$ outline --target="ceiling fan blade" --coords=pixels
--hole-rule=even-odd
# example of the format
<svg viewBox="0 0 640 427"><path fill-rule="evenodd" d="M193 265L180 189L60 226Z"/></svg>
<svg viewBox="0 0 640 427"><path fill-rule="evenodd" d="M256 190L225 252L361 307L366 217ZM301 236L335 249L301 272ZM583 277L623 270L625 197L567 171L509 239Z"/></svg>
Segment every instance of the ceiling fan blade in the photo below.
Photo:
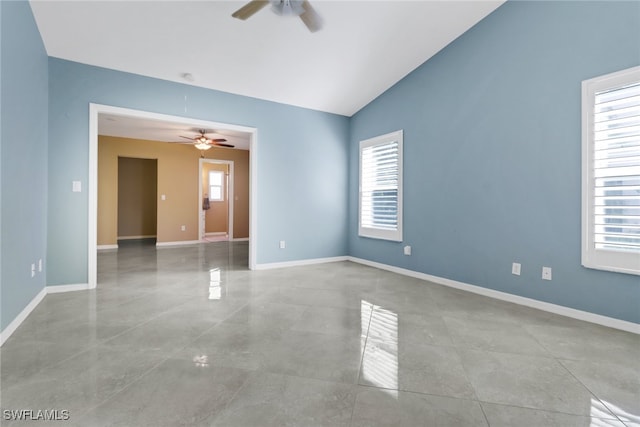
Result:
<svg viewBox="0 0 640 427"><path fill-rule="evenodd" d="M225 142L228 140L223 138L219 138L217 139L210 139L210 141L218 143L219 142Z"/></svg>
<svg viewBox="0 0 640 427"><path fill-rule="evenodd" d="M300 16L301 19L311 33L315 32L321 29L322 25L322 19L315 11L308 0L304 0L302 6L304 8L304 12Z"/></svg>
<svg viewBox="0 0 640 427"><path fill-rule="evenodd" d="M231 144L227 144L223 143L214 142L210 145L225 147L232 148L236 147L235 146Z"/></svg>
<svg viewBox="0 0 640 427"><path fill-rule="evenodd" d="M231 17L237 18L243 20L247 19L256 13L269 4L269 0L251 0L251 1L233 13Z"/></svg>
<svg viewBox="0 0 640 427"><path fill-rule="evenodd" d="M191 141L195 140L195 138L183 136L179 136L179 137L191 140Z"/></svg>

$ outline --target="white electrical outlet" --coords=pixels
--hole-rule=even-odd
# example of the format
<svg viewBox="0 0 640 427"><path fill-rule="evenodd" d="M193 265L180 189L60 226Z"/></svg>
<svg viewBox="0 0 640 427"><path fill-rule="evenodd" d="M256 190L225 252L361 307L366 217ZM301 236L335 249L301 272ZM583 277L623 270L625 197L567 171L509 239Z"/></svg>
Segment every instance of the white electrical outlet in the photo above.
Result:
<svg viewBox="0 0 640 427"><path fill-rule="evenodd" d="M412 250L411 246L408 245L404 247L404 255L410 256L411 254L411 250Z"/></svg>
<svg viewBox="0 0 640 427"><path fill-rule="evenodd" d="M514 275L518 275L518 277L521 273L521 264L516 262L515 262L513 263L512 264L512 274Z"/></svg>
<svg viewBox="0 0 640 427"><path fill-rule="evenodd" d="M551 281L552 279L552 268L550 267L543 267L542 270L542 279Z"/></svg>
<svg viewBox="0 0 640 427"><path fill-rule="evenodd" d="M186 225L182 225L181 227L181 231L186 231Z"/></svg>
<svg viewBox="0 0 640 427"><path fill-rule="evenodd" d="M36 266L34 262L32 265L31 263L31 277L33 278L35 276L36 272Z"/></svg>
<svg viewBox="0 0 640 427"><path fill-rule="evenodd" d="M38 271L41 272L42 272L43 268L43 263L42 259L39 259L38 264Z"/></svg>
<svg viewBox="0 0 640 427"><path fill-rule="evenodd" d="M279 248L281 249L285 249L286 245L285 241L283 240L282 239L279 243Z"/></svg>

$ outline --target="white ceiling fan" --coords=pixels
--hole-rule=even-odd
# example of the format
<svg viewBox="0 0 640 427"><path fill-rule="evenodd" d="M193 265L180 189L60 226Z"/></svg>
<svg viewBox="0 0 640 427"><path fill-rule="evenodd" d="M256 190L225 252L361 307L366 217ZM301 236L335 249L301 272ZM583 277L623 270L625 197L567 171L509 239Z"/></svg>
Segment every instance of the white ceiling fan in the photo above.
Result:
<svg viewBox="0 0 640 427"><path fill-rule="evenodd" d="M275 14L283 16L298 16L309 30L311 32L315 32L321 29L322 23L320 16L315 11L308 0L252 0L232 14L232 17L243 20L247 19L262 9L270 3Z"/></svg>

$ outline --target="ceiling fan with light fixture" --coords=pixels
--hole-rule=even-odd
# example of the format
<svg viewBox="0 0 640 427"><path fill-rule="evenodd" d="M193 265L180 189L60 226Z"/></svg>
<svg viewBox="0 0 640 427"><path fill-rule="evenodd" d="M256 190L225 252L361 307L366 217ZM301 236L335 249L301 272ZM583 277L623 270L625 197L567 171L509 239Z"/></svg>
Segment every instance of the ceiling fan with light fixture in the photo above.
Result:
<svg viewBox="0 0 640 427"><path fill-rule="evenodd" d="M186 139L191 140L191 142L174 142L181 144L192 144L196 148L200 150L207 150L215 146L225 147L232 148L236 146L229 144L224 144L227 140L223 138L209 138L205 135L208 133L206 129L200 129L196 131L199 132L199 135L195 137L191 137L181 136L179 137Z"/></svg>
<svg viewBox="0 0 640 427"><path fill-rule="evenodd" d="M233 13L232 17L245 20L252 16L269 4L271 4L272 11L278 15L287 16L298 16L309 30L311 32L315 32L321 29L322 23L320 16L315 11L308 0L251 0L251 1Z"/></svg>

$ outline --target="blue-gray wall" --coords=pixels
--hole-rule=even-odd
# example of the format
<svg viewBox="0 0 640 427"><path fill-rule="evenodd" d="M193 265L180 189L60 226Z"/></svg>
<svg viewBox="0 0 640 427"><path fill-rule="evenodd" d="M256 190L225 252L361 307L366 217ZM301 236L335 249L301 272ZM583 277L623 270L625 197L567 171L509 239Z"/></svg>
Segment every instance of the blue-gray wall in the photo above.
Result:
<svg viewBox="0 0 640 427"><path fill-rule="evenodd" d="M257 264L346 255L348 173L348 117L340 116L106 69L50 58L49 65L49 112L50 116L49 151L48 285L87 283L88 192L71 193L72 180L81 180L86 187L88 175L88 121L89 103L95 103L258 128L258 231ZM286 249L278 250L279 239L287 242Z"/></svg>
<svg viewBox="0 0 640 427"><path fill-rule="evenodd" d="M640 64L640 2L596 2L508 2L355 115L351 121L349 247L350 255L425 273L629 321L640 322L640 277L581 268L581 80ZM358 140L404 128L404 242L400 244L357 237ZM541 280L541 266L553 267L553 281ZM522 275L518 277L511 274L511 262L522 262ZM402 256L402 245L412 245L413 256Z"/></svg>
<svg viewBox="0 0 640 427"><path fill-rule="evenodd" d="M31 276L31 264L45 259L46 249L48 117L48 59L29 4L25 1L1 1L0 5L1 33L1 115L0 178L1 216L1 247L0 328L4 329L45 286L45 272Z"/></svg>

